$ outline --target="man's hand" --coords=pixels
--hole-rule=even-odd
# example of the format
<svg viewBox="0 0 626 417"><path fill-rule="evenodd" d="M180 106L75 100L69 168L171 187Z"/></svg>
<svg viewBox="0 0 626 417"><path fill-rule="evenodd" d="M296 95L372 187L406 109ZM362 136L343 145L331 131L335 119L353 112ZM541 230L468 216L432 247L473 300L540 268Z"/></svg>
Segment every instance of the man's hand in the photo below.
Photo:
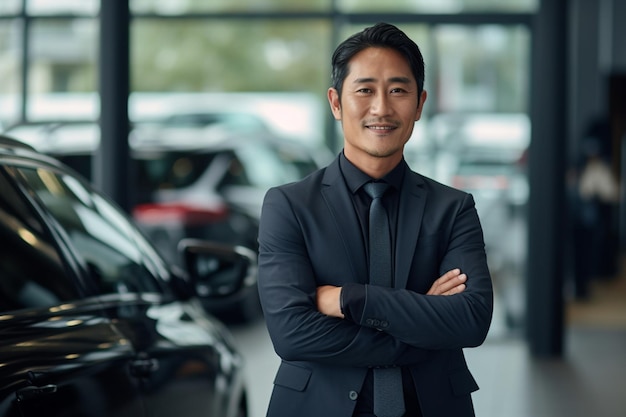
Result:
<svg viewBox="0 0 626 417"><path fill-rule="evenodd" d="M459 268L449 271L435 281L427 293L427 295L451 295L460 293L464 291L466 287L465 283L467 280L467 276L461 273Z"/></svg>
<svg viewBox="0 0 626 417"><path fill-rule="evenodd" d="M341 311L340 299L341 287L338 287L330 285L325 285L323 286L317 287L317 295L316 300L318 311L326 315L341 318L345 318Z"/></svg>

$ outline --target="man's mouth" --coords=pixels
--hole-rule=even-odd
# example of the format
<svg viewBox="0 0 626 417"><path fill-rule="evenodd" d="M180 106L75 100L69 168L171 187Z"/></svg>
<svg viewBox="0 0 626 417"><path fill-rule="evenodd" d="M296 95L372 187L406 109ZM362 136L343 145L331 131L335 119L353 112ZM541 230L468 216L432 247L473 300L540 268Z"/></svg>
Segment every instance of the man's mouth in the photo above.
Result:
<svg viewBox="0 0 626 417"><path fill-rule="evenodd" d="M397 128L396 126L388 125L366 125L366 129L367 128L371 130L382 132L388 132L393 130Z"/></svg>

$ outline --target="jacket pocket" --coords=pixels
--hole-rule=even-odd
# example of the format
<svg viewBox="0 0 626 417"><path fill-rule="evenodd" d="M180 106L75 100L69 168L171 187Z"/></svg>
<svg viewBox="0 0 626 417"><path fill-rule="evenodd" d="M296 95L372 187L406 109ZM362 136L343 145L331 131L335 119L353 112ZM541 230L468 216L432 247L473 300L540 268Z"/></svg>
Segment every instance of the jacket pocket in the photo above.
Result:
<svg viewBox="0 0 626 417"><path fill-rule="evenodd" d="M281 364L274 380L274 384L280 386L298 391L304 391L306 388L310 379L312 372L311 370L303 367L284 362Z"/></svg>
<svg viewBox="0 0 626 417"><path fill-rule="evenodd" d="M450 383L453 391L454 395L459 396L467 395L479 389L479 387L476 382L468 368L454 370L449 376Z"/></svg>

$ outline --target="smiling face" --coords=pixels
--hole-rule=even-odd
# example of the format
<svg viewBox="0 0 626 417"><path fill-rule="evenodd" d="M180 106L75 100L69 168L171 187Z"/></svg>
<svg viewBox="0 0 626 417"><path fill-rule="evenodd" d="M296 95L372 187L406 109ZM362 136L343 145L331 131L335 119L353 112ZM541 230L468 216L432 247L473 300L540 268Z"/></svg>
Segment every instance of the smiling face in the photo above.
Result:
<svg viewBox="0 0 626 417"><path fill-rule="evenodd" d="M399 52L389 48L369 47L356 54L349 62L349 72L343 83L341 98L335 88L329 88L328 97L334 117L342 122L344 137L344 151L346 158L366 173L375 178L381 178L401 161L404 147L412 133L415 121L419 120L427 92L422 92L418 101L418 86L407 61Z"/></svg>

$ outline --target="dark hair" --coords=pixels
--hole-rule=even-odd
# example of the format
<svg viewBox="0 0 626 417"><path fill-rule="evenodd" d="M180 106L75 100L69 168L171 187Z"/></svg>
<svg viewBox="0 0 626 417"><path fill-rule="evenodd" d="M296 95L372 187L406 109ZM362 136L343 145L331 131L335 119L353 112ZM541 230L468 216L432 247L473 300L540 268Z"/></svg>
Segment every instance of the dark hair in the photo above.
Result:
<svg viewBox="0 0 626 417"><path fill-rule="evenodd" d="M423 57L419 48L415 42L410 39L407 35L395 26L390 24L381 22L353 35L341 43L334 52L332 58L332 85L338 92L340 98L341 95L343 83L348 74L349 68L349 62L353 56L365 49L371 47L389 48L397 51L407 60L418 86L418 98L423 90L425 74Z"/></svg>

